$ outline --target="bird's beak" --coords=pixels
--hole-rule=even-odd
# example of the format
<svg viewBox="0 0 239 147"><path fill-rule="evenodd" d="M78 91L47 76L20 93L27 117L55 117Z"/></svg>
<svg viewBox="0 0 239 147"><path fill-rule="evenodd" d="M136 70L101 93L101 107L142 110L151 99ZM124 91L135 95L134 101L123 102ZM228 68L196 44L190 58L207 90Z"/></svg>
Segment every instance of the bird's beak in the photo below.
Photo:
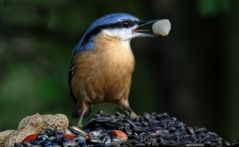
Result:
<svg viewBox="0 0 239 147"><path fill-rule="evenodd" d="M153 33L152 29L152 25L157 21L158 21L158 19L156 20L143 21L143 20L138 22L138 24L137 28L136 28L132 31L137 34L138 37L153 37L157 36Z"/></svg>

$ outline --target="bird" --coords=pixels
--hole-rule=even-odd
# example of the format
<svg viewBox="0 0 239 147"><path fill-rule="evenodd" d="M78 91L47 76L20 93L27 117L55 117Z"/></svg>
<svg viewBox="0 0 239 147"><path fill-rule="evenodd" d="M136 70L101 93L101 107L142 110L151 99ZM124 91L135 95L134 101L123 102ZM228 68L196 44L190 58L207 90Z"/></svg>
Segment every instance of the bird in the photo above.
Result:
<svg viewBox="0 0 239 147"><path fill-rule="evenodd" d="M68 82L70 94L76 104L80 109L80 118L77 126L81 126L83 117L90 111L92 104L105 103L114 103L120 105L123 109L127 110L132 118L138 118L138 116L131 108L128 100L131 84L132 74L135 68L135 59L130 45L131 39L139 37L153 37L155 36L150 29L140 29L147 25L151 25L157 20L150 20L148 21L142 20L130 14L124 13L110 13L95 20L88 28L72 51L72 57L68 73Z"/></svg>

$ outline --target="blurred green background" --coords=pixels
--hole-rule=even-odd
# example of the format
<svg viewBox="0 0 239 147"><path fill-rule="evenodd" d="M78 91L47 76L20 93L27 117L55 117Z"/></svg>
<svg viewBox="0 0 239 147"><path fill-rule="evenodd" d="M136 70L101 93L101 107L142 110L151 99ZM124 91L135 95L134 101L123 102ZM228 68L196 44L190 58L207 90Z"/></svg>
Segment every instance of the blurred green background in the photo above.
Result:
<svg viewBox="0 0 239 147"><path fill-rule="evenodd" d="M112 12L126 12L143 19L168 18L172 24L172 29L169 36L156 38L140 38L132 41L132 48L136 58L136 68L133 78L133 83L130 95L130 104L137 113L150 112L165 112L193 126L205 127L228 139L239 138L239 20L239 1L233 0L186 0L182 1L170 0L152 0L148 1L128 0L89 0L85 1L71 0L0 0L0 131L7 129L15 129L18 123L24 116L36 113L63 113L71 118L73 103L68 95L67 78L68 67L71 57L71 52L89 24L98 17ZM72 125L75 120L71 119Z"/></svg>

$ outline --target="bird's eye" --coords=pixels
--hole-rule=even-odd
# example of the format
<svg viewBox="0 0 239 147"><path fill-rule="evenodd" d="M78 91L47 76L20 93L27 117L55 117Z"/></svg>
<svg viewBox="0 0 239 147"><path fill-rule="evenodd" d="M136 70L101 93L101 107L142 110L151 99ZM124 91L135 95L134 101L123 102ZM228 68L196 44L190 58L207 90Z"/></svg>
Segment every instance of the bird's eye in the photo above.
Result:
<svg viewBox="0 0 239 147"><path fill-rule="evenodd" d="M123 21L122 24L123 27L128 28L134 26L135 23L132 21Z"/></svg>

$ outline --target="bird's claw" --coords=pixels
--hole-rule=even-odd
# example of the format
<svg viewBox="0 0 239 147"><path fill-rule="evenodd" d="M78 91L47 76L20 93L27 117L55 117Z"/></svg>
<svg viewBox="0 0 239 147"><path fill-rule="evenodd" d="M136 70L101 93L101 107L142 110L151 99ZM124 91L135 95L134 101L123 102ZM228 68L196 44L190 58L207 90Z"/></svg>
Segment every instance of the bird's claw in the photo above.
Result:
<svg viewBox="0 0 239 147"><path fill-rule="evenodd" d="M132 110L129 108L124 108L125 113L132 119L137 120L139 120L139 116Z"/></svg>
<svg viewBox="0 0 239 147"><path fill-rule="evenodd" d="M129 115L130 118L135 120L139 120L139 117L135 112L131 111Z"/></svg>

